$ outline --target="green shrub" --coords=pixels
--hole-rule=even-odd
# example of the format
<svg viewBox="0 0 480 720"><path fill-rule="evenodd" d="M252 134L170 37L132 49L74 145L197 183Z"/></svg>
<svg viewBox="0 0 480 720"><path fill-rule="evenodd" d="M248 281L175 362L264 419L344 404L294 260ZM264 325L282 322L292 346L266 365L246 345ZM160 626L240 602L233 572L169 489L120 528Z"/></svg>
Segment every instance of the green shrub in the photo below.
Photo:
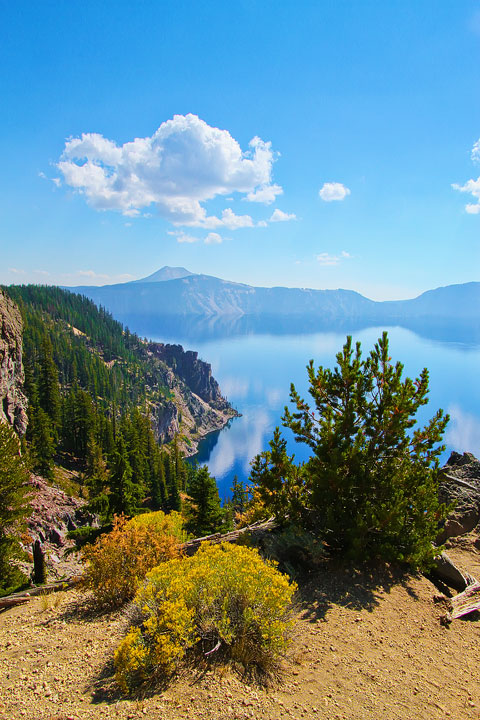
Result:
<svg viewBox="0 0 480 720"><path fill-rule="evenodd" d="M133 598L137 589L138 581L142 581L147 572L160 563L179 555L178 544L184 541L181 517L178 513L165 514L160 511L127 521L124 516L114 517L112 532L99 536L94 545L87 545L84 549L84 558L87 564L82 584L93 591L97 603L101 606L118 606Z"/></svg>
<svg viewBox="0 0 480 720"><path fill-rule="evenodd" d="M146 584L138 591L135 602L139 615L139 625L131 629L116 651L115 658L116 678L123 690L128 691L137 683L155 674L168 676L176 670L188 651L197 650L206 653L218 646L221 655L241 663L247 668L266 671L274 667L286 649L291 625L290 604L296 586L277 570L274 563L263 561L256 550L227 544L214 545L204 544L192 558L170 560L152 570L147 576Z"/></svg>

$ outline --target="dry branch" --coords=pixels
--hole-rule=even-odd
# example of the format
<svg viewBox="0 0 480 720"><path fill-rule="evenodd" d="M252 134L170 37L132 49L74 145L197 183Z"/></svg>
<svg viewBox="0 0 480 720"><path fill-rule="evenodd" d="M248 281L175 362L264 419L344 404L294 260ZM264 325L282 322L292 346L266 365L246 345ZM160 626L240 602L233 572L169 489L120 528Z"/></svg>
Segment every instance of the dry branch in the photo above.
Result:
<svg viewBox="0 0 480 720"><path fill-rule="evenodd" d="M449 620L453 620L475 611L480 611L480 582L474 580L463 592L450 599L450 601L452 608L447 617Z"/></svg>

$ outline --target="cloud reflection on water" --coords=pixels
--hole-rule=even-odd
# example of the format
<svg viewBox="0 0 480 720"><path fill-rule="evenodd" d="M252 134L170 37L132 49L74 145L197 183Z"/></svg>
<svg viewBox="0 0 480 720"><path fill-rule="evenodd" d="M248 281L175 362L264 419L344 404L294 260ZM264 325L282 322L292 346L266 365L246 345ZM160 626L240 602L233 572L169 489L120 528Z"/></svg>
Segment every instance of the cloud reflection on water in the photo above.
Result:
<svg viewBox="0 0 480 720"><path fill-rule="evenodd" d="M459 452L470 452L480 456L480 418L470 413L465 411L457 405L451 405L448 410L451 418L445 436L446 443Z"/></svg>

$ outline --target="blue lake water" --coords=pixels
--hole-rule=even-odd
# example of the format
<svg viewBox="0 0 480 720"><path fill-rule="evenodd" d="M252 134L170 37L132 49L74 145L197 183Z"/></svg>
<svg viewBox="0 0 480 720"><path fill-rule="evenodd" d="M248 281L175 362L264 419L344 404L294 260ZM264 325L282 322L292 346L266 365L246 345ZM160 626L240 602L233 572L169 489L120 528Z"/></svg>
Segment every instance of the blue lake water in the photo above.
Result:
<svg viewBox="0 0 480 720"><path fill-rule="evenodd" d="M191 321L189 325L172 327L166 321L150 319L147 324L136 319L129 319L129 328L158 341L182 344L185 349L197 350L200 358L210 363L223 393L243 416L232 420L226 428L207 437L200 445L198 459L202 463L206 463L217 480L221 496L227 496L235 474L244 481L248 478L252 458L267 447L275 426L280 424L284 407L289 401L290 382L294 382L298 391L308 399L307 363L312 357L316 365L334 366L336 353L343 347L347 333L360 342L365 358L384 329L388 330L392 360L401 361L405 367L404 374L415 378L425 366L430 372L429 404L420 410L419 420L426 422L440 406L452 416L445 437L447 448L441 459L445 462L451 450L468 451L480 455L480 341L478 328L458 327L423 327L419 325L412 329L397 326L383 327L349 327L347 323L340 329L323 329L318 332L294 332L292 328L280 328L258 322L253 326L233 327L223 320L221 327L203 326ZM308 451L304 445L296 445L290 432L285 430L290 452L295 452L297 459L305 459Z"/></svg>

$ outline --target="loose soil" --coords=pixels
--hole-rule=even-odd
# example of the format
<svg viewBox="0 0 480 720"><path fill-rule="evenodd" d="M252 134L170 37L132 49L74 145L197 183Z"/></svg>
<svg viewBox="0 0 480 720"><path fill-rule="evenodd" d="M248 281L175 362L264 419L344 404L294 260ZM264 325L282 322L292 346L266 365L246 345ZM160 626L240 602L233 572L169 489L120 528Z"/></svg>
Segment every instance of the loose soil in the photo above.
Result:
<svg viewBox="0 0 480 720"><path fill-rule="evenodd" d="M38 598L0 614L0 719L86 720L91 718L220 720L252 718L265 720L313 718L355 720L438 719L449 717L465 720L480 718L480 681L478 673L479 614L443 626L441 620L446 608L439 598L439 590L424 577L384 569L374 573L331 568L300 586L296 610L297 623L292 647L278 675L265 686L242 676L232 667L188 669L164 687L145 687L140 695L126 699L120 695L113 679L112 653L129 625L126 611L95 616L85 596L76 590ZM480 579L480 554L469 537L453 542L448 554L458 565Z"/></svg>

